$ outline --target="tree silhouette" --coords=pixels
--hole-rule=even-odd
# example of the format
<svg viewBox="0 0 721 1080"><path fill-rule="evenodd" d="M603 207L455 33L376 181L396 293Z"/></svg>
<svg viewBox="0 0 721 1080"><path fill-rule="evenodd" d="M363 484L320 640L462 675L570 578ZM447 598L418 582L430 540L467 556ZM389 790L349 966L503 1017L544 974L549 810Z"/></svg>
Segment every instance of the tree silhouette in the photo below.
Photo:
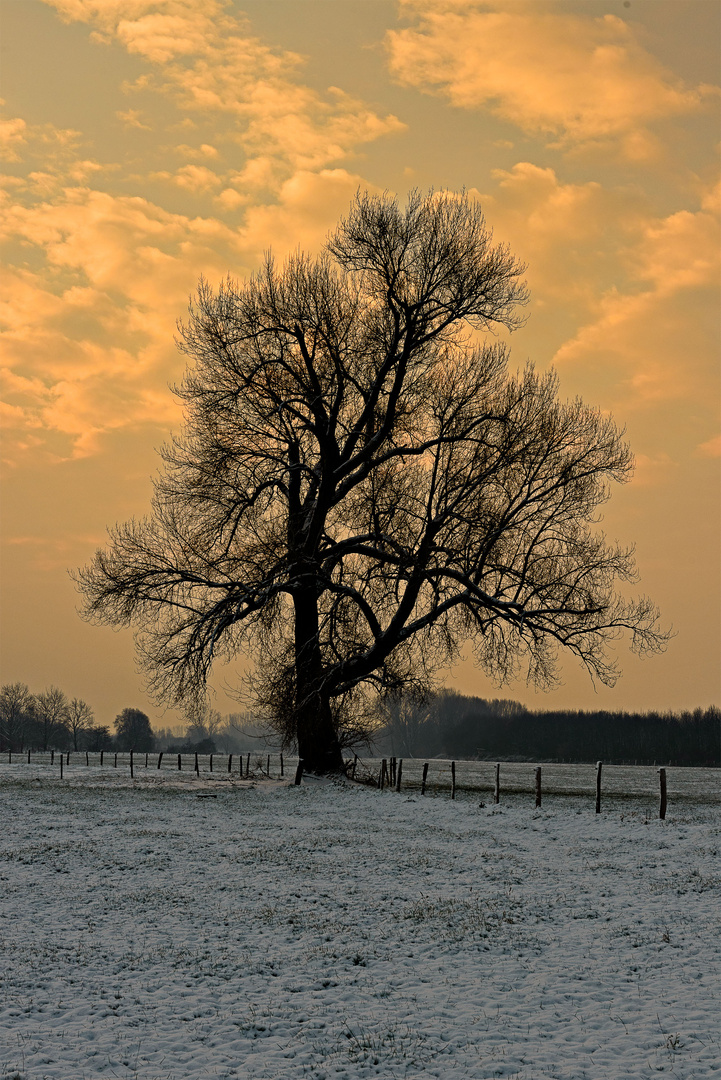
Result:
<svg viewBox="0 0 721 1080"><path fill-rule="evenodd" d="M538 684L552 683L558 649L573 652L594 677L611 684L617 673L606 652L609 641L628 629L635 650L663 647L656 609L645 599L628 603L615 595L614 584L635 575L631 551L608 543L593 527L596 509L607 498L609 481L624 481L633 469L629 450L612 421L579 402L560 403L555 375L508 374L505 346L481 337L495 326L517 327L526 297L522 266L502 245L493 245L480 206L467 195L412 193L404 210L389 196L360 194L316 261L299 253L278 270L270 256L257 276L241 286L228 279L215 294L202 280L181 333L189 367L177 393L185 407L185 428L162 452L165 470L157 481L151 518L115 528L110 546L79 574L87 618L135 627L151 690L171 704L202 695L213 660L247 650L255 659L254 691L287 743L296 743L307 769L326 771L342 766L341 747L364 735L364 703L370 693L427 688L438 666L453 660L463 642L472 641L479 666L501 683L521 671Z"/></svg>
<svg viewBox="0 0 721 1080"><path fill-rule="evenodd" d="M116 718L114 722L116 730L116 742L119 749L125 751L150 751L154 749L155 742L149 718L140 710L126 707Z"/></svg>
<svg viewBox="0 0 721 1080"><path fill-rule="evenodd" d="M94 714L92 709L86 702L81 699L74 698L68 703L66 722L69 729L72 734L73 742L73 747L77 751L79 747L78 741L80 733L89 731L93 728Z"/></svg>
<svg viewBox="0 0 721 1080"><path fill-rule="evenodd" d="M0 686L0 750L22 750L27 733L36 721L36 699L31 693L27 685L19 682Z"/></svg>
<svg viewBox="0 0 721 1080"><path fill-rule="evenodd" d="M70 716L68 699L64 692L55 686L51 687L35 696L35 711L42 737L42 749L46 751L51 746L64 745L68 734L68 723Z"/></svg>

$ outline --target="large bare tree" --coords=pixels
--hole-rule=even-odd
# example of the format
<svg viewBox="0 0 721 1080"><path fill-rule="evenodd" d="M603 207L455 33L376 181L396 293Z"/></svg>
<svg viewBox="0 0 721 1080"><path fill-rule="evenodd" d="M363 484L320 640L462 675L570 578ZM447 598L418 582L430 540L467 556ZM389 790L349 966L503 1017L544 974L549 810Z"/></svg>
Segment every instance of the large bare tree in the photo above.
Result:
<svg viewBox="0 0 721 1080"><path fill-rule="evenodd" d="M522 266L502 245L493 245L480 206L467 195L413 193L403 209L390 197L359 194L317 260L298 254L278 269L270 257L254 279L239 285L229 279L215 293L202 280L181 337L190 364L177 393L185 406L185 428L162 452L165 468L157 482L151 517L115 528L110 543L79 576L88 617L116 625L134 625L152 690L171 704L202 694L213 660L245 650L256 658L256 692L287 741L296 743L308 769L327 771L341 767L341 747L362 733L362 697L371 688L384 692L428 684L438 666L454 659L462 642L472 641L479 666L500 682L519 674L548 685L560 647L573 654L604 684L617 677L606 646L625 630L639 652L663 647L656 609L647 600L625 601L614 585L635 575L631 551L606 542L594 523L611 481L627 480L633 466L629 450L612 421L579 401L560 403L554 374L508 374L506 348L486 335L496 326L517 327L526 297Z"/></svg>

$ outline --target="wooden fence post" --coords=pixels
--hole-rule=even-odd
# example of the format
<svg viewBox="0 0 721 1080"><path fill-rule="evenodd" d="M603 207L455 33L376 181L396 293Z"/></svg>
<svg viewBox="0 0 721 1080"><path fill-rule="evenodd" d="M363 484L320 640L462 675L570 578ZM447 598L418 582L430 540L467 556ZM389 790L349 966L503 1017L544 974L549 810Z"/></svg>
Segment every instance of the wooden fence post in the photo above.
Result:
<svg viewBox="0 0 721 1080"><path fill-rule="evenodd" d="M63 755L61 752L60 759L60 778L62 781L63 777Z"/></svg>
<svg viewBox="0 0 721 1080"><path fill-rule="evenodd" d="M181 759L181 755L182 754L178 753L177 758L177 767L179 771L182 769Z"/></svg>
<svg viewBox="0 0 721 1080"><path fill-rule="evenodd" d="M148 752L146 752L145 757L145 768L148 768Z"/></svg>
<svg viewBox="0 0 721 1080"><path fill-rule="evenodd" d="M303 759L299 759L298 764L296 770L294 784L296 786L300 785L304 769L304 764Z"/></svg>
<svg viewBox="0 0 721 1080"><path fill-rule="evenodd" d="M351 779L355 779L356 774L356 770L358 759L358 755L354 753L354 759L351 772Z"/></svg>
<svg viewBox="0 0 721 1080"><path fill-rule="evenodd" d="M601 790L602 768L602 762L598 760L596 768L596 799L595 810L596 814L600 814L601 808Z"/></svg>
<svg viewBox="0 0 721 1080"><path fill-rule="evenodd" d="M231 773L232 769L232 753L230 753L228 759L228 766L227 770L229 774Z"/></svg>
<svg viewBox="0 0 721 1080"><path fill-rule="evenodd" d="M250 761L251 755L249 752L247 756L246 767L246 778L249 778L250 774Z"/></svg>
<svg viewBox="0 0 721 1080"><path fill-rule="evenodd" d="M66 764L69 765L70 763L70 751L67 752L67 757Z"/></svg>
<svg viewBox="0 0 721 1080"><path fill-rule="evenodd" d="M535 784L536 800L535 804L537 808L541 807L542 801L541 778L541 768L540 766L535 769Z"/></svg>
<svg viewBox="0 0 721 1080"><path fill-rule="evenodd" d="M666 772L666 768L659 768L660 788L660 804L659 815L660 819L664 820L666 815L667 803L667 793Z"/></svg>
<svg viewBox="0 0 721 1080"><path fill-rule="evenodd" d="M54 763L54 750L51 750L51 765L55 764Z"/></svg>
<svg viewBox="0 0 721 1080"><path fill-rule="evenodd" d="M195 753L195 757L194 768L196 774L199 778L199 769L198 752L196 751Z"/></svg>
<svg viewBox="0 0 721 1080"><path fill-rule="evenodd" d="M456 765L455 761L451 761L451 776L452 780L451 789L451 797L454 801L456 792Z"/></svg>
<svg viewBox="0 0 721 1080"><path fill-rule="evenodd" d="M131 780L134 776L134 766L133 751L131 748L130 753L130 772Z"/></svg>
<svg viewBox="0 0 721 1080"><path fill-rule="evenodd" d="M267 766L266 771L269 778L270 778L270 756L268 753L267 758Z"/></svg>
<svg viewBox="0 0 721 1080"><path fill-rule="evenodd" d="M89 765L89 753L86 749L85 757L86 755L86 767L90 766Z"/></svg>
<svg viewBox="0 0 721 1080"><path fill-rule="evenodd" d="M428 773L429 763L425 762L423 767L422 782L421 791L421 795L425 795L426 782Z"/></svg>
<svg viewBox="0 0 721 1080"><path fill-rule="evenodd" d="M211 753L209 757L209 770L212 774L213 770L213 754Z"/></svg>
<svg viewBox="0 0 721 1080"><path fill-rule="evenodd" d="M114 756L114 767L117 768L117 751Z"/></svg>
<svg viewBox="0 0 721 1080"><path fill-rule="evenodd" d="M161 767L162 760L163 756L163 752L160 752L158 758L157 769L159 770Z"/></svg>
<svg viewBox="0 0 721 1080"><path fill-rule="evenodd" d="M494 803L498 804L500 800L500 763L496 763L495 770L494 802Z"/></svg>
<svg viewBox="0 0 721 1080"><path fill-rule="evenodd" d="M383 790L387 777L387 759L383 758L381 764L381 768L379 784L379 790Z"/></svg>
<svg viewBox="0 0 721 1080"><path fill-rule="evenodd" d="M284 777L284 760L283 755L284 754L280 753L280 774L281 778Z"/></svg>
<svg viewBox="0 0 721 1080"><path fill-rule="evenodd" d="M28 748L27 755L27 763L30 764L31 762L31 752L30 748Z"/></svg>
<svg viewBox="0 0 721 1080"><path fill-rule="evenodd" d="M102 749L100 752L100 764L101 768L103 766L104 752Z"/></svg>
<svg viewBox="0 0 721 1080"><path fill-rule="evenodd" d="M396 785L395 789L398 794L401 789L402 769L403 763L403 759L400 759L398 763L397 772Z"/></svg>

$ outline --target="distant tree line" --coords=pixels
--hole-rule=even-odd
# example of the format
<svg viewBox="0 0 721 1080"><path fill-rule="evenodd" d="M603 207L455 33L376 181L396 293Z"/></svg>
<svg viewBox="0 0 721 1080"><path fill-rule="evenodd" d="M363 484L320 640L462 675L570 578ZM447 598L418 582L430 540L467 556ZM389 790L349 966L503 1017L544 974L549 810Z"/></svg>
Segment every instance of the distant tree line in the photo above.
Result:
<svg viewBox="0 0 721 1080"><path fill-rule="evenodd" d="M372 744L375 751L404 757L585 762L597 761L646 764L661 763L682 766L721 766L721 709L713 707L678 713L549 710L534 712L509 699L482 699L444 690L418 702L408 695L390 696L377 720ZM149 717L139 709L125 708L114 718L113 727L97 724L92 708L80 698L70 698L54 685L34 695L24 683L0 686L0 751L53 750L99 751L109 750L145 752L154 750L178 753L231 753L271 749L275 736L252 712L223 715L208 706L189 710L182 736L170 728L153 731Z"/></svg>
<svg viewBox="0 0 721 1080"><path fill-rule="evenodd" d="M666 763L681 766L721 766L721 709L713 707L678 713L565 710L533 711L509 700L488 700L444 690L421 704L403 696L389 700L375 743L378 748L402 756L548 761L637 763L641 764Z"/></svg>
<svg viewBox="0 0 721 1080"><path fill-rule="evenodd" d="M273 734L250 713L233 713L226 716L207 706L192 707L186 715L183 735L172 729L153 730L149 717L139 709L125 708L116 717L112 726L97 723L92 708L82 699L69 697L55 685L34 694L25 683L0 685L0 752L36 750L91 751L109 750L147 752L153 750L188 753L236 752L262 750L269 747Z"/></svg>
<svg viewBox="0 0 721 1080"><path fill-rule="evenodd" d="M141 710L130 708L123 709L114 720L115 735L111 734L109 726L96 724L93 709L80 698L70 698L59 688L52 686L39 693L32 693L27 685L19 682L0 686L0 751L51 750L99 751L108 749L146 751L154 749L155 741L149 718Z"/></svg>

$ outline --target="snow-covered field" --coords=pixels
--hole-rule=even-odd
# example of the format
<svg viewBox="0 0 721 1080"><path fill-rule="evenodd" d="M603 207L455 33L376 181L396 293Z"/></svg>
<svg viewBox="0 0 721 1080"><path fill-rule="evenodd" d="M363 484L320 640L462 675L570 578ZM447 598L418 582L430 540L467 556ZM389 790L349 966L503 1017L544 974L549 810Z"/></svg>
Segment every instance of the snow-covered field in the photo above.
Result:
<svg viewBox="0 0 721 1080"><path fill-rule="evenodd" d="M713 786L719 773L706 769L708 801L670 798L666 822L658 821L639 799L614 799L596 816L592 798L555 797L536 810L527 795L479 808L480 797L432 798L317 782L241 781L220 770L197 778L189 771L108 769L71 765L60 782L57 765L0 764L3 833L0 838L0 1079L90 1078L300 1078L420 1077L627 1080L663 1075L691 1080L721 1076L721 823Z"/></svg>

